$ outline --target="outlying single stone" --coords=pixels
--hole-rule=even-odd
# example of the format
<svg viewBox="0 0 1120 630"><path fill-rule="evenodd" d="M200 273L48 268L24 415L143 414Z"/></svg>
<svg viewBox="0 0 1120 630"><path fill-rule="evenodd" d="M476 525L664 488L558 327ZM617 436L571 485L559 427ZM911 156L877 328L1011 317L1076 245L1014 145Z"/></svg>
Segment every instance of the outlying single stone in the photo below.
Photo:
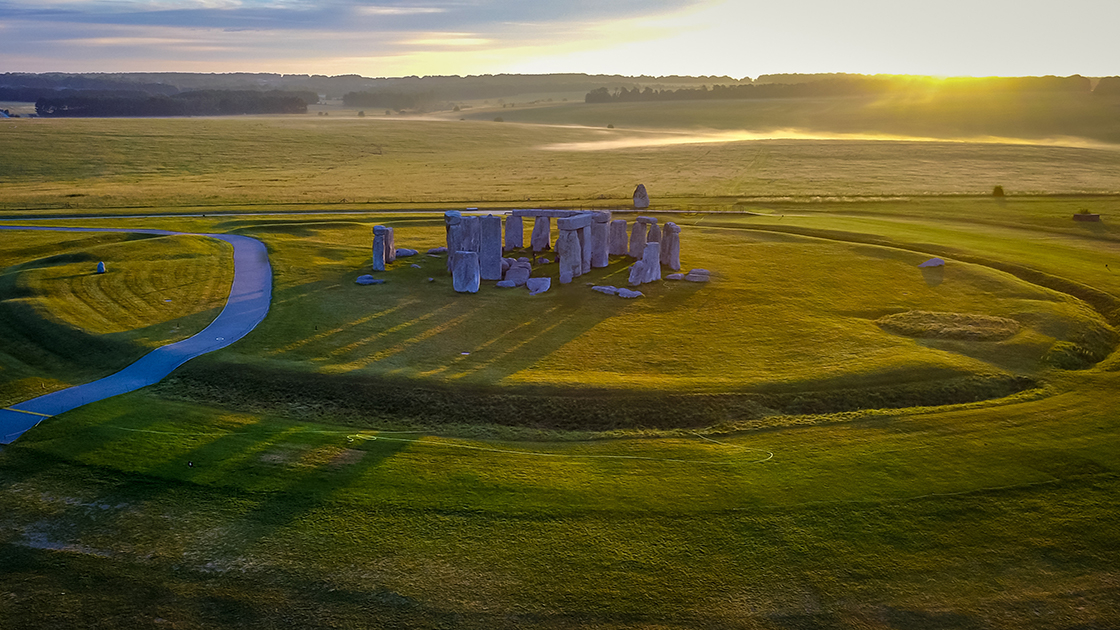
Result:
<svg viewBox="0 0 1120 630"><path fill-rule="evenodd" d="M456 292L478 293L480 285L479 257L477 252L471 251L456 251L451 257L452 265L453 287Z"/></svg>
<svg viewBox="0 0 1120 630"><path fill-rule="evenodd" d="M106 273L107 269L106 264L102 261L97 264L96 269L96 274L102 274Z"/></svg>
<svg viewBox="0 0 1120 630"><path fill-rule="evenodd" d="M530 295L536 295L548 291L551 286L551 278L547 277L542 278L531 278L527 281L526 286L530 292Z"/></svg>
<svg viewBox="0 0 1120 630"><path fill-rule="evenodd" d="M371 275L366 275L360 276L355 280L356 284L363 285L367 285L384 284L386 281L383 279L375 278Z"/></svg>
<svg viewBox="0 0 1120 630"><path fill-rule="evenodd" d="M633 194L633 205L635 209L643 209L648 208L650 202L647 190L644 184L638 184Z"/></svg>

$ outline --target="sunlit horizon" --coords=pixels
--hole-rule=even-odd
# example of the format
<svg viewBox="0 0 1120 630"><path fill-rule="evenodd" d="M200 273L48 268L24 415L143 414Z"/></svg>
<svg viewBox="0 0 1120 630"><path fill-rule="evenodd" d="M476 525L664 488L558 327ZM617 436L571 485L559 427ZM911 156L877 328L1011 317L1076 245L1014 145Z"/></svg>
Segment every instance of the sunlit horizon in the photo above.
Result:
<svg viewBox="0 0 1120 630"><path fill-rule="evenodd" d="M169 72L358 75L372 77L576 73L634 76L726 76L736 79L786 73L838 73L957 77L1070 75L1105 76L1120 74L1120 57L1113 51L1111 24L1120 23L1120 4L1075 0L1059 7L1025 7L1004 1L977 3L950 0L937 6L857 0L844 4L804 0L774 6L735 1L691 0L625 1L602 6L546 1L527 6L506 0L478 0L471 2L384 2L374 6L351 0L329 5L296 2L281 4L237 0L221 3L193 0L34 3L16 0L0 4L0 49L6 72Z"/></svg>

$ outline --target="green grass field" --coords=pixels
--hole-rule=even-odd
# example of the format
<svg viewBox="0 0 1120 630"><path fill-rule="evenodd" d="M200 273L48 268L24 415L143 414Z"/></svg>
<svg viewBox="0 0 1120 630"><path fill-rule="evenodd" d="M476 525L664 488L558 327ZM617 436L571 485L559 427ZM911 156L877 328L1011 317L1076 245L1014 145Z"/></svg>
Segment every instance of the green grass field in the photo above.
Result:
<svg viewBox="0 0 1120 630"><path fill-rule="evenodd" d="M77 213L184 215L202 209L208 216L43 222L246 234L266 242L275 274L273 309L259 328L241 342L187 364L162 384L50 418L0 454L0 601L8 602L0 627L933 628L1093 628L1119 624L1117 511L1120 261L1114 149L976 143L772 141L594 151L544 151L539 144L599 139L604 132L484 122L350 121L333 120L53 121L45 146L63 147L102 133L103 173L89 173L90 161L31 166L1 184L7 215ZM4 233L0 384L13 394L114 369L132 355L205 325L230 279L226 249L201 237L150 238ZM534 205L608 205L594 192L629 170L617 197L650 173L669 174L678 198L652 209L682 225L682 263L713 270L712 283L645 286L646 297L629 302L591 292L585 281L624 284L625 260L536 298L487 287L473 297L451 293L442 258L400 258L380 286L360 287L352 279L368 271L371 224L394 224L398 245L422 250L443 243L440 217L410 212L312 216L221 216L255 210L362 211L381 206L337 202L326 195L382 190L382 202L437 206L459 199L507 205L532 196ZM327 171L319 158L355 150L375 130L391 130L402 153L430 147L428 167L409 158L362 181L375 157ZM1094 192L1095 196L980 196L1013 175L1037 181L1036 193ZM733 179L764 147L785 180ZM1008 327L984 341L943 330L960 323ZM884 316L912 313L907 335L880 325ZM558 180L527 180L568 172L577 192L557 195ZM141 170L146 155L191 172ZM949 261L941 275L915 267L933 255ZM120 275L88 276L88 268L104 258ZM1081 209L1103 214L1102 223L1073 222ZM707 151L718 155L688 171L681 167ZM499 195L484 177L502 178L510 189ZM270 137L286 150L260 151Z"/></svg>

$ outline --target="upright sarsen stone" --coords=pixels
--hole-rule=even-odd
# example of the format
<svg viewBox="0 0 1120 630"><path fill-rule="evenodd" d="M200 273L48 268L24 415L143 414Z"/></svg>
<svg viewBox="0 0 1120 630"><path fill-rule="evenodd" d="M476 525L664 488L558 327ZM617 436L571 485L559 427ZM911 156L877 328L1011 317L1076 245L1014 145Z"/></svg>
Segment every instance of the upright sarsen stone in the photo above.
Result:
<svg viewBox="0 0 1120 630"><path fill-rule="evenodd" d="M648 208L650 202L648 194L644 184L638 184L633 194L633 204L635 209L643 209Z"/></svg>
<svg viewBox="0 0 1120 630"><path fill-rule="evenodd" d="M628 242L626 228L626 221L623 219L618 219L610 222L609 247L609 255L618 256L623 256L628 254Z"/></svg>
<svg viewBox="0 0 1120 630"><path fill-rule="evenodd" d="M567 284L582 274L582 255L577 230L561 230L556 245L556 251L559 258L559 279L562 284Z"/></svg>
<svg viewBox="0 0 1120 630"><path fill-rule="evenodd" d="M451 254L452 265L453 287L456 292L477 293L480 287L479 256L477 252L471 251L458 251Z"/></svg>
<svg viewBox="0 0 1120 630"><path fill-rule="evenodd" d="M681 228L673 222L668 222L665 226L660 243L660 259L662 265L674 271L680 271L680 236Z"/></svg>
<svg viewBox="0 0 1120 630"><path fill-rule="evenodd" d="M629 242L629 256L639 259L643 256L643 254L647 240L647 222L636 221L633 225Z"/></svg>
<svg viewBox="0 0 1120 630"><path fill-rule="evenodd" d="M534 218L534 224L531 236L531 248L534 253L545 251L550 249L551 237L551 218L546 216L538 216Z"/></svg>
<svg viewBox="0 0 1120 630"><path fill-rule="evenodd" d="M480 217L476 216L462 217L463 235L460 251L470 251L479 252L480 242Z"/></svg>
<svg viewBox="0 0 1120 630"><path fill-rule="evenodd" d="M386 262L386 237L388 232L388 228L379 225L373 227L372 260L372 269L375 271L384 271Z"/></svg>
<svg viewBox="0 0 1120 630"><path fill-rule="evenodd" d="M524 245L523 220L521 216L507 216L505 220L505 250L521 249Z"/></svg>
<svg viewBox="0 0 1120 630"><path fill-rule="evenodd" d="M390 263L396 261L396 254L394 230L392 227L384 226L387 231L385 238L385 262Z"/></svg>
<svg viewBox="0 0 1120 630"><path fill-rule="evenodd" d="M656 221L649 224L649 229L647 235L647 243L652 242L660 242L662 236L660 227Z"/></svg>
<svg viewBox="0 0 1120 630"><path fill-rule="evenodd" d="M609 262L609 253L610 249L609 244L610 218L611 216L609 212L599 212L594 214L591 226L591 266L595 268L602 268L608 266Z"/></svg>
<svg viewBox="0 0 1120 630"><path fill-rule="evenodd" d="M502 231L501 218L493 215L479 217L480 236L479 241L479 254L480 278L486 280L502 280Z"/></svg>

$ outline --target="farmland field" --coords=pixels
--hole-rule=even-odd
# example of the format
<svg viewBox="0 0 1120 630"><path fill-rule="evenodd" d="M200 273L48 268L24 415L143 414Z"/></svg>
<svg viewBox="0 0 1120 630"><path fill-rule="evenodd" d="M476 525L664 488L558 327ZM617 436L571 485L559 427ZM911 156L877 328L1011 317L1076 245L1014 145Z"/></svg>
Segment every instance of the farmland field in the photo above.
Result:
<svg viewBox="0 0 1120 630"><path fill-rule="evenodd" d="M0 627L101 626L109 627L1086 628L1120 624L1117 517L1120 420L1120 231L1120 155L1106 129L1061 142L997 127L980 131L1006 141L961 141L948 121L927 133L877 123L879 132L940 140L790 138L672 143L665 136L756 130L703 103L690 110L696 125L669 129L652 118L680 119L676 104L505 109L505 122L407 119L19 120L2 126L0 224L139 227L252 236L266 243L274 273L272 310L256 331L228 348L194 360L158 385L49 418L0 453ZM121 368L146 349L190 335L213 317L231 280L227 248L201 236L146 238L1 232L0 390L6 404ZM456 295L440 257L400 258L374 287L353 284L368 269L371 225L394 225L398 246L425 250L443 243L443 208L609 207L631 220L625 201L638 181L650 187L655 217L682 225L682 264L712 270L710 284L659 282L631 302L595 293L584 282L625 285L626 259L537 297L485 284L477 295ZM567 126L606 111L618 129ZM917 264L934 256L947 260L943 271L922 271ZM1103 222L1072 221L1082 211L1103 215ZM533 274L557 276L556 264L544 264ZM110 274L89 274L104 259Z"/></svg>

